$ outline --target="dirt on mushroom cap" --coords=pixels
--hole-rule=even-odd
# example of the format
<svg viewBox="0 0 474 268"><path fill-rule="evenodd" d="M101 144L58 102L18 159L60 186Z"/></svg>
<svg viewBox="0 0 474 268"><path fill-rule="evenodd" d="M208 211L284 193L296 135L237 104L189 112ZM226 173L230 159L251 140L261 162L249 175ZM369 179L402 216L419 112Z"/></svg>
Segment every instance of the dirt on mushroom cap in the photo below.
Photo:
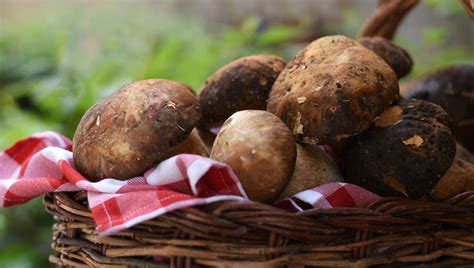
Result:
<svg viewBox="0 0 474 268"><path fill-rule="evenodd" d="M380 115L376 120L374 124L377 127L385 127L390 125L394 125L400 122L402 117L402 108L397 105L389 108Z"/></svg>

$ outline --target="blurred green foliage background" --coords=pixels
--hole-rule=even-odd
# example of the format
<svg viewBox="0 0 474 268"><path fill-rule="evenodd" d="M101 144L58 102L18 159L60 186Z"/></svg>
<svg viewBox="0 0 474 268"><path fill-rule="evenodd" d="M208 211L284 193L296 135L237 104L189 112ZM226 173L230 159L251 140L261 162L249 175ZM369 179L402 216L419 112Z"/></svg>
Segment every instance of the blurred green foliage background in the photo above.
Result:
<svg viewBox="0 0 474 268"><path fill-rule="evenodd" d="M260 18L250 17L237 26L229 26L216 33L208 32L199 18L170 16L154 9L130 5L126 9L116 8L112 9L98 8L79 13L71 9L52 9L48 13L34 16L20 22L0 24L0 149L2 150L19 139L39 131L56 130L71 138L81 116L93 103L131 81L152 78L161 78L182 81L197 90L209 75L228 62L241 56L259 53L275 53L290 59L304 43L295 42L306 26L304 17L298 26L276 25L263 27ZM0 210L0 267L42 267L47 265L53 220L47 215L39 199L22 206ZM456 16L465 16L455 1L425 1L443 22L438 25L427 26L421 42L412 42L402 36L398 37L397 42L411 52L416 64L411 77L433 68L453 63L474 63L473 50L464 44L447 44L454 33L446 22ZM364 17L349 6L342 9L344 20L326 24L323 30L324 34L343 34L354 37L363 22ZM423 52L442 46L435 54Z"/></svg>

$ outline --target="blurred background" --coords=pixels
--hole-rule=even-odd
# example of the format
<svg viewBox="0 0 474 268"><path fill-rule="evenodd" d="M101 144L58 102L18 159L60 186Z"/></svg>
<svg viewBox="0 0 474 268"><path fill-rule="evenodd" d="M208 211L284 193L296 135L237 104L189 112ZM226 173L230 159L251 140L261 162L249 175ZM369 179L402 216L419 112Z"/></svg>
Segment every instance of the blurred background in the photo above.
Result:
<svg viewBox="0 0 474 268"><path fill-rule="evenodd" d="M16 141L35 132L50 130L58 131L71 138L82 115L91 105L104 96L132 81L150 78L172 79L186 83L197 91L208 76L225 64L241 56L259 53L272 53L291 59L297 51L311 41L323 35L341 34L354 37L376 6L377 1L353 0L226 0L101 1L0 0L0 151L11 145ZM457 1L435 0L423 0L401 24L395 41L410 52L416 64L408 80L431 69L455 63L474 63L474 23L465 13ZM39 199L22 206L0 210L0 267L47 267L53 219L47 215Z"/></svg>

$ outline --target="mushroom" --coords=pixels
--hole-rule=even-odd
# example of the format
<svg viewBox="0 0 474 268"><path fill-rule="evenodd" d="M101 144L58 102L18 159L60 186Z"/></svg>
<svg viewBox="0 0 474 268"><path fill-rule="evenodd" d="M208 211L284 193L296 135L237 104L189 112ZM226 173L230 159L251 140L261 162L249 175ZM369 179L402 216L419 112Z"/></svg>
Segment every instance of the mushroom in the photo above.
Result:
<svg viewBox="0 0 474 268"><path fill-rule="evenodd" d="M282 193L289 181L294 169L296 157L296 146L292 135L288 128L279 118L272 114L265 111L253 110L246 110L235 113L225 121L220 132L218 133L211 152L211 158L229 165L239 178L248 197L252 200L264 203L271 203Z"/></svg>
<svg viewBox="0 0 474 268"><path fill-rule="evenodd" d="M198 136L199 135L202 141L203 141L209 152L212 150L212 147L216 137L216 134L215 134L209 130L202 129L198 129L197 127Z"/></svg>
<svg viewBox="0 0 474 268"><path fill-rule="evenodd" d="M165 152L164 155L156 162L161 162L161 161L176 155L181 154L193 154L202 156L209 157L210 153L210 149L201 137L197 128L194 128L188 136L181 143Z"/></svg>
<svg viewBox="0 0 474 268"><path fill-rule="evenodd" d="M347 158L347 166L346 177L347 181L361 186L382 196L398 196L402 195L414 198L418 198L428 194L451 165L455 157L456 145L450 129L450 120L448 114L438 105L425 101L412 99L401 101L399 105L389 108L376 120L374 125L359 135L352 138L346 148Z"/></svg>
<svg viewBox="0 0 474 268"><path fill-rule="evenodd" d="M318 39L299 52L293 60L289 62L275 82L270 93L266 109L281 118L291 130L297 141L302 143L335 145L343 139L359 133L369 127L377 117L387 108L398 100L398 83L396 75L387 63L373 52L351 39L343 36L331 36Z"/></svg>
<svg viewBox="0 0 474 268"><path fill-rule="evenodd" d="M75 133L73 140L73 157L76 168L85 176L92 181L97 181L104 178L128 179L140 175L154 164L159 162L169 155L169 151L184 141L199 122L201 113L197 97L192 94L188 88L181 84L173 81L156 79L151 79L136 82L126 85L109 96L101 100L89 109L82 118ZM192 134L190 139L197 140L196 135Z"/></svg>
<svg viewBox="0 0 474 268"><path fill-rule="evenodd" d="M394 71L399 79L407 75L410 71L413 65L413 61L407 51L406 51L389 40L382 37L364 37L357 40L363 45L363 46L373 51L380 57L386 61Z"/></svg>
<svg viewBox="0 0 474 268"><path fill-rule="evenodd" d="M321 149L314 147L297 145L289 129L278 117L266 111L250 110L245 110L233 114L224 124L216 139L211 152L211 158L228 164L235 172L241 181L244 189L251 200L270 204L278 198L290 196L300 191L330 182L341 181L341 176L334 161L327 156Z"/></svg>
<svg viewBox="0 0 474 268"><path fill-rule="evenodd" d="M435 200L444 200L452 197L460 193L468 191L474 191L474 164L464 161L460 159L455 159L451 166L432 190L431 195Z"/></svg>
<svg viewBox="0 0 474 268"><path fill-rule="evenodd" d="M454 65L434 72L423 75L421 79L410 82L402 94L404 98L414 98L421 99L433 102L443 107L453 120L454 125L453 132L459 142L465 146L469 150L474 152L474 72L474 65Z"/></svg>
<svg viewBox="0 0 474 268"><path fill-rule="evenodd" d="M266 103L271 87L281 71L285 67L286 62L283 58L272 55L257 55L240 58L226 65L209 77L200 91L199 100L203 115L198 128L207 130L213 127L221 125L229 116L238 111L247 109L262 110L266 110Z"/></svg>
<svg viewBox="0 0 474 268"><path fill-rule="evenodd" d="M292 196L302 191L316 187L323 184L334 182L342 182L343 178L335 161L323 150L317 146L305 144L296 144L297 154L295 168L288 184L283 192L278 199L281 199Z"/></svg>

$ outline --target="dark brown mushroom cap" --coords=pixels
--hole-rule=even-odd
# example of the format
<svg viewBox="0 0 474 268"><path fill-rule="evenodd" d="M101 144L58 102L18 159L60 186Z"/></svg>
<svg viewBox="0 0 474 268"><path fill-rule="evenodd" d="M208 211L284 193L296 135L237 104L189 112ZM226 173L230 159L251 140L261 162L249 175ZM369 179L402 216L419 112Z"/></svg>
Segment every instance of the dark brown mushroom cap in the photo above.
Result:
<svg viewBox="0 0 474 268"><path fill-rule="evenodd" d="M94 181L108 177L120 179L127 179L141 174L154 164L170 149L182 142L197 124L200 118L200 110L197 98L183 85L173 81L152 79L134 82L123 87L97 103L88 110L81 120L74 136L73 156L76 167L87 178Z"/></svg>
<svg viewBox="0 0 474 268"><path fill-rule="evenodd" d="M246 110L235 113L225 122L214 143L211 154L211 158L227 164L231 167L239 178L248 197L252 200L265 203L272 203L282 193L289 181L294 169L296 158L296 144L291 133L285 124L277 117L269 112L256 110Z"/></svg>
<svg viewBox="0 0 474 268"><path fill-rule="evenodd" d="M414 98L421 99L433 102L443 107L453 120L453 131L458 141L474 153L474 65L455 65L424 75L422 79L412 83L408 87L403 93L403 97L408 98Z"/></svg>
<svg viewBox="0 0 474 268"><path fill-rule="evenodd" d="M199 100L203 115L200 124L200 128L207 129L217 123L221 123L234 113L241 110L253 109L258 110L265 110L267 98L273 84L276 79L287 63L283 58L271 55L257 55L240 58L226 65L210 76L200 91Z"/></svg>
<svg viewBox="0 0 474 268"><path fill-rule="evenodd" d="M413 65L413 61L407 51L406 51L389 40L382 37L364 37L358 40L363 46L373 51L380 57L385 60L388 64L394 71L399 79L403 77L409 73Z"/></svg>
<svg viewBox="0 0 474 268"><path fill-rule="evenodd" d="M440 106L426 101L412 99L401 101L399 105L392 107L382 114L371 128L352 138L346 149L347 157L347 165L346 178L348 182L354 183L383 196L396 196L405 195L415 199L428 194L441 177L449 168L455 157L456 144L449 127L449 116Z"/></svg>
<svg viewBox="0 0 474 268"><path fill-rule="evenodd" d="M351 39L341 36L319 38L297 54L296 58L289 63L279 76L273 87L268 100L267 110L277 115L286 123L299 142L314 144L336 144L342 139L356 134L369 127L378 115L398 99L398 84L396 76L392 69L379 57L373 52Z"/></svg>

